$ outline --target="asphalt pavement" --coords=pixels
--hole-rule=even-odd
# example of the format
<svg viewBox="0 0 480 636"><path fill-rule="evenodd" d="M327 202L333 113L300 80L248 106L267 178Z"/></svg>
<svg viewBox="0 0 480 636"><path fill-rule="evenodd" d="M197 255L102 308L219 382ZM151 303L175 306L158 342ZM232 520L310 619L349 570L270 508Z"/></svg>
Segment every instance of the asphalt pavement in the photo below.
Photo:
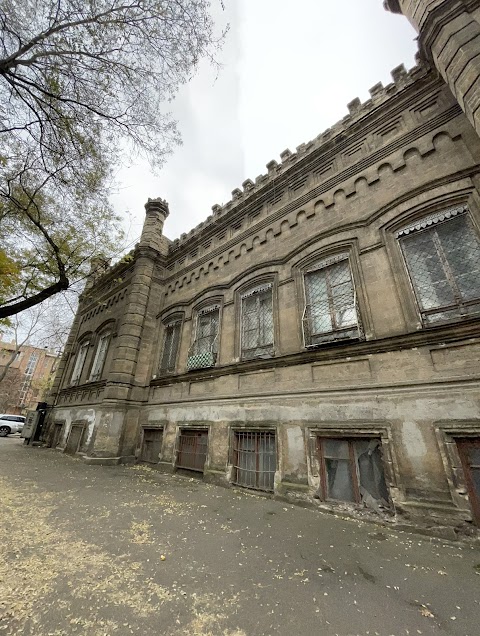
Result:
<svg viewBox="0 0 480 636"><path fill-rule="evenodd" d="M128 636L132 634L178 636L321 636L480 635L480 549L472 545L431 540L358 521L348 520L263 497L251 492L212 486L190 477L162 474L146 466L88 467L82 461L49 449L25 447L19 437L0 438L0 634L20 636Z"/></svg>

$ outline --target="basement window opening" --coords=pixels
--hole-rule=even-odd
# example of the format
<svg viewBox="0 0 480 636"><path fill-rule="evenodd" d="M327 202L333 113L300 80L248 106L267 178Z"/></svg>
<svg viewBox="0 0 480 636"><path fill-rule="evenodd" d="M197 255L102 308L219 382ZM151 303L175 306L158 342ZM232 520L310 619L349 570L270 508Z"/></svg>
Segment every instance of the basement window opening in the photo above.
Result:
<svg viewBox="0 0 480 636"><path fill-rule="evenodd" d="M143 428L143 438L140 458L142 462L153 463L159 463L159 456L161 452L163 440L163 428Z"/></svg>
<svg viewBox="0 0 480 636"><path fill-rule="evenodd" d="M319 495L322 500L329 500L361 504L378 512L389 508L389 496L384 474L381 440L377 438L359 438L355 439L337 438L330 438L317 436L317 445L321 482Z"/></svg>
<svg viewBox="0 0 480 636"><path fill-rule="evenodd" d="M208 431L200 429L181 429L179 434L177 456L176 467L179 468L199 472L203 472L207 456L208 442Z"/></svg>
<svg viewBox="0 0 480 636"><path fill-rule="evenodd" d="M233 483L249 488L271 492L274 490L274 478L276 470L276 441L274 432L236 431L234 435L233 454Z"/></svg>

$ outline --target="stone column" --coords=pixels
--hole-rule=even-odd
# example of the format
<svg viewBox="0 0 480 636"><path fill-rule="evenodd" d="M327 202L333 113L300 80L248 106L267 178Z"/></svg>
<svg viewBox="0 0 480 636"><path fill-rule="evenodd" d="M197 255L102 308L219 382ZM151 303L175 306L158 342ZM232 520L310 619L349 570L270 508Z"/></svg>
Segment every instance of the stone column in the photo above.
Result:
<svg viewBox="0 0 480 636"><path fill-rule="evenodd" d="M422 55L437 69L447 84L479 136L480 136L480 0L384 0L384 5L387 10L405 15L419 34L419 44Z"/></svg>

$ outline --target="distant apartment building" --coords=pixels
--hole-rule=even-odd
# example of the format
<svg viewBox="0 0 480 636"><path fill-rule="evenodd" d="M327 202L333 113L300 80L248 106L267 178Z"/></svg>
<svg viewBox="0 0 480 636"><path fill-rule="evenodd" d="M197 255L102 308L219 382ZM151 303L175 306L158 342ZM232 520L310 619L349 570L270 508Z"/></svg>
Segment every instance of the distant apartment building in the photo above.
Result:
<svg viewBox="0 0 480 636"><path fill-rule="evenodd" d="M57 365L58 357L54 351L29 345L16 346L15 341L7 342L0 338L0 378L5 368L9 365L5 375L0 381L0 412L4 413L21 414L30 409L36 408L37 403L42 401L48 389ZM13 357L13 362L9 364Z"/></svg>

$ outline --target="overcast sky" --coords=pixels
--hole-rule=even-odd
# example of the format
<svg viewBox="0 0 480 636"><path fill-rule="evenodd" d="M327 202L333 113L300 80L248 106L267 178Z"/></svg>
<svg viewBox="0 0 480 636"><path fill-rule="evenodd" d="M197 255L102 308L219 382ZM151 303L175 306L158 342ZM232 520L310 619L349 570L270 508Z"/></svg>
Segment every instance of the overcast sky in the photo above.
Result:
<svg viewBox="0 0 480 636"><path fill-rule="evenodd" d="M165 226L165 234L172 239L191 229L210 214L212 205L226 203L231 197L231 191L245 180L266 172L265 164L272 159L279 160L279 153L289 147L293 152L297 146L315 137L347 114L346 104L356 97L364 101L369 98L368 89L380 81L385 85L391 81L390 71L403 62L407 68L413 67L416 48L415 33L404 17L387 13L379 0L225 0L225 11L221 11L220 0L212 0L219 29L229 22L230 28L220 59L222 66L219 74L206 63L201 66L197 75L180 93L171 108L183 138L183 145L175 149L158 177L151 174L148 165L139 163L119 173L119 192L113 198L115 209L125 215L129 241L139 237L144 216L144 205L148 197L163 197L170 203L170 215Z"/></svg>

